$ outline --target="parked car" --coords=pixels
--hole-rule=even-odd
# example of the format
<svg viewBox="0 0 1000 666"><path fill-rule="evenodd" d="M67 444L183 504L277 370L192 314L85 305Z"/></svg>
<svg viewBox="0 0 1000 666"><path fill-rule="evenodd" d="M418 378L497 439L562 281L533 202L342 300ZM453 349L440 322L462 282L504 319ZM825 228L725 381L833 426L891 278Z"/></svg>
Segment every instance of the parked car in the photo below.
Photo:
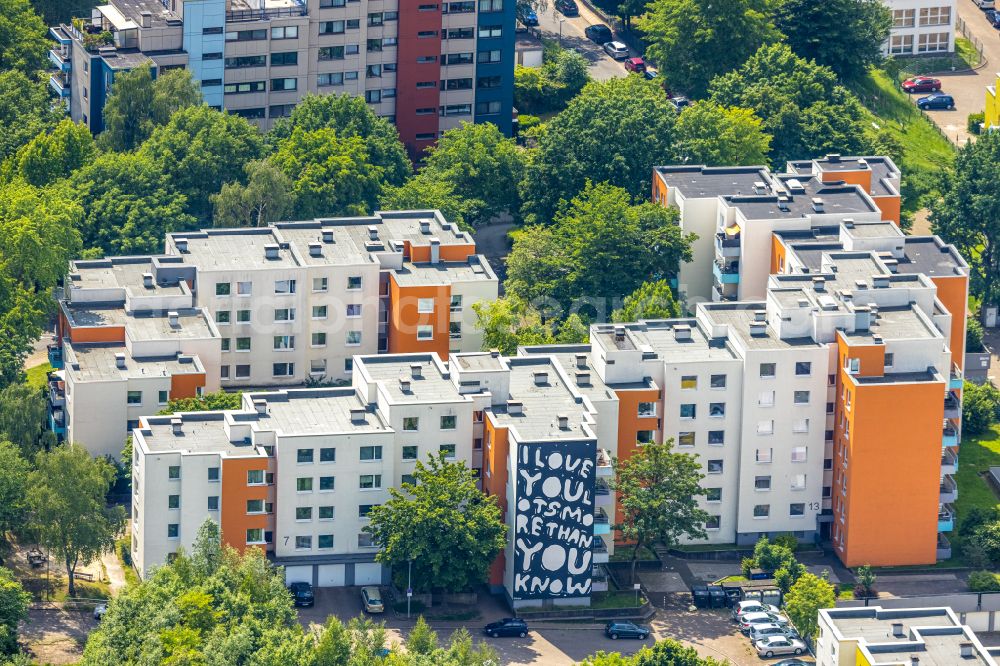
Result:
<svg viewBox="0 0 1000 666"><path fill-rule="evenodd" d="M647 64L647 66L643 72L643 75L646 80L654 80L658 78L659 74L657 70L650 68Z"/></svg>
<svg viewBox="0 0 1000 666"><path fill-rule="evenodd" d="M945 109L952 110L955 106L953 96L935 93L917 100L917 107L923 110L934 109Z"/></svg>
<svg viewBox="0 0 1000 666"><path fill-rule="evenodd" d="M785 617L774 613L764 612L759 613L747 613L742 616L739 624L741 632L748 635L753 626L768 624L787 625L789 621Z"/></svg>
<svg viewBox="0 0 1000 666"><path fill-rule="evenodd" d="M96 621L101 621L103 617L107 612L107 604L103 603L96 606L93 612L93 616Z"/></svg>
<svg viewBox="0 0 1000 666"><path fill-rule="evenodd" d="M288 587L289 591L292 595L295 606L310 607L314 605L314 593L311 585L307 582L293 582Z"/></svg>
<svg viewBox="0 0 1000 666"><path fill-rule="evenodd" d="M555 7L559 12L568 17L575 17L579 15L579 10L575 0L556 0Z"/></svg>
<svg viewBox="0 0 1000 666"><path fill-rule="evenodd" d="M624 66L627 71L637 73L643 73L646 68L644 60L640 57L626 59Z"/></svg>
<svg viewBox="0 0 1000 666"><path fill-rule="evenodd" d="M361 593L364 609L367 613L384 613L384 604L378 587L372 586L367 586L362 588Z"/></svg>
<svg viewBox="0 0 1000 666"><path fill-rule="evenodd" d="M683 95L678 95L669 97L668 102L679 112L685 107L690 105L691 103L690 99Z"/></svg>
<svg viewBox="0 0 1000 666"><path fill-rule="evenodd" d="M988 22L995 28L1000 28L1000 13L992 9L988 9L984 14Z"/></svg>
<svg viewBox="0 0 1000 666"><path fill-rule="evenodd" d="M787 625L783 625L771 622L773 623L757 624L751 625L749 636L751 642L756 643L766 637L773 636L782 636L792 639L799 639L800 637L795 629Z"/></svg>
<svg viewBox="0 0 1000 666"><path fill-rule="evenodd" d="M982 10L988 9L992 9L996 6L994 0L973 0L974 4L976 4L978 8Z"/></svg>
<svg viewBox="0 0 1000 666"><path fill-rule="evenodd" d="M770 666L810 666L808 663L800 659L794 658L790 658L775 662Z"/></svg>
<svg viewBox="0 0 1000 666"><path fill-rule="evenodd" d="M517 618L504 618L500 620L486 625L483 630L484 634L491 637L510 636L526 637L529 630L525 621Z"/></svg>
<svg viewBox="0 0 1000 666"><path fill-rule="evenodd" d="M935 78L919 76L907 79L902 82L901 86L904 91L908 93L925 92L936 92L941 90L941 81Z"/></svg>
<svg viewBox="0 0 1000 666"><path fill-rule="evenodd" d="M756 644L756 650L760 656L769 658L777 655L790 654L801 655L806 649L805 643L800 640L789 639L784 637L773 636L765 639Z"/></svg>
<svg viewBox="0 0 1000 666"><path fill-rule="evenodd" d="M617 622L609 622L605 628L605 635L613 640L620 638L634 638L644 640L650 635L651 630L647 627L626 621L621 621Z"/></svg>
<svg viewBox="0 0 1000 666"><path fill-rule="evenodd" d="M731 612L731 620L738 621L742 615L747 613L762 612L770 612L775 614L779 614L779 609L772 605L766 604L756 600L739 601L733 608Z"/></svg>
<svg viewBox="0 0 1000 666"><path fill-rule="evenodd" d="M603 45L605 52L615 60L623 60L627 58L629 54L627 46L624 43L616 41L611 41Z"/></svg>
<svg viewBox="0 0 1000 666"><path fill-rule="evenodd" d="M587 38L596 43L602 45L613 40L613 34L610 28L603 24L594 24L586 27L584 32Z"/></svg>
<svg viewBox="0 0 1000 666"><path fill-rule="evenodd" d="M539 25L537 14L534 10L529 7L524 7L518 6L516 10L517 19L526 27L535 27Z"/></svg>

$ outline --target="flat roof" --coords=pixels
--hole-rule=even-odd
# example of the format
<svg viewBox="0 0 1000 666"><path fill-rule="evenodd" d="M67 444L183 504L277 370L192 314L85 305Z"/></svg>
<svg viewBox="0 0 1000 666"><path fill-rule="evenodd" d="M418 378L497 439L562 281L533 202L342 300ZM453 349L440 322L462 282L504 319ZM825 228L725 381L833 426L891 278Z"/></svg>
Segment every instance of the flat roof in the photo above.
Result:
<svg viewBox="0 0 1000 666"><path fill-rule="evenodd" d="M968 274L968 265L953 245L945 244L938 236L910 236L905 239L904 248L904 258L898 261L897 270L902 273L921 273L931 277L963 276Z"/></svg>
<svg viewBox="0 0 1000 666"><path fill-rule="evenodd" d="M593 399L615 399L616 397L611 387L602 380L593 366L590 352L591 348L589 344L567 345L554 344L528 346L519 348L518 353L523 356L549 356L557 361L564 371L571 382L578 392ZM586 373L587 379L582 385L578 379L578 373Z"/></svg>
<svg viewBox="0 0 1000 666"><path fill-rule="evenodd" d="M117 304L104 304L94 303L72 304L63 302L63 311L71 327L107 327L124 326L130 318L121 306Z"/></svg>
<svg viewBox="0 0 1000 666"><path fill-rule="evenodd" d="M501 355L494 356L491 352L469 352L471 353L453 354L449 356L449 364L455 363L459 366L461 370L480 371L502 371L507 370Z"/></svg>
<svg viewBox="0 0 1000 666"><path fill-rule="evenodd" d="M232 443L225 429L226 412L221 411L195 412L165 416L146 417L139 433L146 447L151 453L169 452L216 453L231 456L266 457L259 449L244 439ZM175 435L171 421L174 417L182 420L180 433Z"/></svg>
<svg viewBox="0 0 1000 666"><path fill-rule="evenodd" d="M280 237L291 244L295 249L302 263L309 265L354 265L371 262L370 253L355 236L342 227L332 226L322 227L320 223L280 226ZM311 256L309 245L315 242L320 242L321 257ZM333 242L325 243L321 240L325 229L333 230Z"/></svg>
<svg viewBox="0 0 1000 666"><path fill-rule="evenodd" d="M874 321L868 331L845 333L845 337L850 341L862 342L870 340L875 336L879 336L885 340L942 338L941 333L936 329L929 326L924 317L920 316L915 307L910 305L891 307L879 307Z"/></svg>
<svg viewBox="0 0 1000 666"><path fill-rule="evenodd" d="M601 325L593 328L591 333L605 341L605 345L611 348L621 348L641 349L646 346L663 361L673 364L679 363L734 360L736 356L723 339L714 339L705 334L695 318L684 318L665 320L646 320L625 325L627 343L615 339L614 325ZM688 334L687 338L682 334L678 340L677 327L688 327L684 332Z"/></svg>
<svg viewBox="0 0 1000 666"><path fill-rule="evenodd" d="M417 263L405 262L401 269L393 270L392 274L399 285L422 285L431 284L448 285L458 282L489 281L497 279L487 261L480 255L473 255L467 261L461 262Z"/></svg>
<svg viewBox="0 0 1000 666"><path fill-rule="evenodd" d="M687 198L712 198L725 195L752 194L755 183L763 182L770 186L770 175L766 166L733 167L711 167L697 165L695 166L661 166L653 168L668 187L676 188Z"/></svg>
<svg viewBox="0 0 1000 666"><path fill-rule="evenodd" d="M699 305L715 324L724 324L728 326L728 336L739 338L747 349L753 350L774 349L783 349L797 347L820 347L825 346L808 337L784 339L780 338L769 324L765 327L764 333L759 335L750 335L750 325L755 319L755 312L766 310L766 304L762 302L736 302L734 303L705 303Z"/></svg>
<svg viewBox="0 0 1000 666"><path fill-rule="evenodd" d="M78 260L70 263L70 283L73 287L81 289L124 289L132 287L142 291L143 295L180 295L184 293L179 282L168 284L154 281L152 288L145 288L143 274L154 273L151 256L117 257L99 260Z"/></svg>
<svg viewBox="0 0 1000 666"><path fill-rule="evenodd" d="M318 435L338 433L391 432L391 428L381 420L374 411L369 412L366 405L352 388L334 389L305 389L270 392L256 392L244 394L244 401L262 399L267 400L267 410L265 415L256 416L257 428L264 430L274 430L285 436ZM356 419L352 419L351 409L366 411Z"/></svg>
<svg viewBox="0 0 1000 666"><path fill-rule="evenodd" d="M183 338L184 339L195 339L219 337L212 329L204 310L198 308L178 309L177 325L171 325L167 311L136 312L127 317L125 323L127 331L132 338L142 341Z"/></svg>
<svg viewBox="0 0 1000 666"><path fill-rule="evenodd" d="M186 262L196 265L199 270L245 270L271 268L275 269L288 268L298 265L288 248L287 244L278 250L276 258L270 259L265 256L265 245L279 245L279 240L275 235L273 229L265 227L244 229L214 229L197 232L177 232L169 235L175 242L179 239L187 239L187 251L182 254Z"/></svg>
<svg viewBox="0 0 1000 666"><path fill-rule="evenodd" d="M521 442L558 440L575 441L595 439L583 426L586 408L581 397L576 397L557 371L556 361L546 356L523 356L509 358L510 374L510 400L522 403L521 413L510 414L506 403L490 407L490 413L498 425L515 429L518 437ZM568 416L568 426L561 430L557 419L560 415ZM541 382L536 379L536 373L544 373L545 381Z"/></svg>
<svg viewBox="0 0 1000 666"><path fill-rule="evenodd" d="M174 375L193 374L201 374L206 371L197 356L173 356L138 358L130 356L125 346L117 344L97 344L73 345L67 342L64 347L66 369L79 381L123 381L130 378L169 377ZM117 368L117 357L119 353L125 354L125 368Z"/></svg>
<svg viewBox="0 0 1000 666"><path fill-rule="evenodd" d="M415 402L436 402L461 401L465 399L460 393L448 374L441 371L431 354L413 354L401 355L395 354L386 356L373 355L356 358L356 371L360 364L369 378L381 384L393 401L398 403ZM400 380L409 381L409 390L404 393L400 385ZM413 377L413 366L419 366L420 370L419 377Z"/></svg>
<svg viewBox="0 0 1000 666"><path fill-rule="evenodd" d="M780 203L778 194L762 195L744 194L740 196L732 195L723 197L728 204L740 210L747 219L797 218L815 214L845 214L875 212L879 210L862 189L854 185L831 183L824 183L816 177L791 174L783 174L774 176L786 201ZM822 212L815 210L813 199L822 199L823 203ZM800 184L803 191L798 192Z"/></svg>

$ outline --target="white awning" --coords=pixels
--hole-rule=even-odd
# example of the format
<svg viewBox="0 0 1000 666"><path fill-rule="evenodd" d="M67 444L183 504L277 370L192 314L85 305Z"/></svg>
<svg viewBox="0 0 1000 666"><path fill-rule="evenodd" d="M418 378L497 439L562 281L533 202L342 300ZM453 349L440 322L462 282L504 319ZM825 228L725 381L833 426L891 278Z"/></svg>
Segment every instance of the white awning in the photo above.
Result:
<svg viewBox="0 0 1000 666"><path fill-rule="evenodd" d="M109 4L97 7L95 10L101 13L112 25L117 30L139 29L138 24L126 17L115 7Z"/></svg>

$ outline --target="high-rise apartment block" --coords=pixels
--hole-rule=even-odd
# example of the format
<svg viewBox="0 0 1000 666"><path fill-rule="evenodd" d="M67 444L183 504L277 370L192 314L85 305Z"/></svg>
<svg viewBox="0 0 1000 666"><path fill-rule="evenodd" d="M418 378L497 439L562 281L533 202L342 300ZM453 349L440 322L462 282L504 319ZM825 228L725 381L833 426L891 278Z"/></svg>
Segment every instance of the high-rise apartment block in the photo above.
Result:
<svg viewBox="0 0 1000 666"><path fill-rule="evenodd" d="M353 371L353 356L390 352L433 352L446 359L451 352L478 350L483 345L471 305L497 298L498 280L486 260L476 253L474 240L434 211L378 212L372 217L286 222L258 228L169 233L164 255L74 261L65 282L52 357L62 376L52 386L54 430L96 454L117 456L139 417L162 411L170 398L191 397L203 391L243 387L294 386L310 382L348 382Z"/></svg>
<svg viewBox="0 0 1000 666"><path fill-rule="evenodd" d="M91 17L49 29L57 44L49 56L56 70L49 80L55 92L67 102L72 119L86 123L95 133L103 129L103 106L117 74L145 65L156 73L173 68L189 68L208 105L251 119L266 130L277 118L286 117L306 93L343 93L365 97L373 112L394 122L407 149L415 156L446 130L465 122L494 122L507 136L513 132L514 0L419 1L408 4L392 0L114 0L93 10Z"/></svg>

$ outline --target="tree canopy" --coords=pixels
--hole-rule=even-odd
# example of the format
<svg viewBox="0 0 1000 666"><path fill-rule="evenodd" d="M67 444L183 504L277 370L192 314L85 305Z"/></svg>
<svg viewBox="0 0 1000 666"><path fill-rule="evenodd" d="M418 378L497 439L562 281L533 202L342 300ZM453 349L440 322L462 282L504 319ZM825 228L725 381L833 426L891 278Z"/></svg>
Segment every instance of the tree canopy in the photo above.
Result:
<svg viewBox="0 0 1000 666"><path fill-rule="evenodd" d="M183 108L200 104L202 100L200 89L192 80L190 72L184 68L161 73L154 81L150 68L143 66L117 75L112 90L107 99L103 111L105 129L99 137L99 144L106 149L120 151L134 150L148 138L156 127L167 124L172 114Z"/></svg>
<svg viewBox="0 0 1000 666"><path fill-rule="evenodd" d="M611 318L613 322L620 323L634 322L645 319L664 319L680 317L683 313L680 303L675 300L672 288L667 281L662 279L657 281L645 282L625 298L622 308L614 311Z"/></svg>
<svg viewBox="0 0 1000 666"><path fill-rule="evenodd" d="M96 145L90 132L83 124L77 124L65 118L48 133L42 132L18 150L14 157L4 163L3 173L8 179L16 177L24 179L28 184L38 187L44 186L68 177L91 160L96 155Z"/></svg>
<svg viewBox="0 0 1000 666"><path fill-rule="evenodd" d="M677 155L686 163L713 166L761 165L767 164L772 137L764 131L762 121L749 109L723 106L709 101L701 101L685 107L679 116L675 127Z"/></svg>
<svg viewBox="0 0 1000 666"><path fill-rule="evenodd" d="M833 586L823 577L806 572L798 579L785 596L785 609L788 615L801 635L806 637L815 638L818 632L818 610L825 608L833 608L836 600Z"/></svg>
<svg viewBox="0 0 1000 666"><path fill-rule="evenodd" d="M40 80L29 76L19 70L0 71L0 161L12 156L22 146L28 143L37 136L52 129L64 115L64 109L52 103L48 86Z"/></svg>
<svg viewBox="0 0 1000 666"><path fill-rule="evenodd" d="M729 661L721 662L709 657L700 657L694 647L686 646L674 639L665 639L656 642L652 647L647 646L642 648L632 655L623 655L617 652L610 653L600 652L583 660L580 666L724 666Z"/></svg>
<svg viewBox="0 0 1000 666"><path fill-rule="evenodd" d="M514 79L515 105L520 113L540 114L563 109L568 101L577 95L590 80L587 60L577 52L551 44L546 46L543 53L543 65L539 67L527 67L515 64Z"/></svg>
<svg viewBox="0 0 1000 666"><path fill-rule="evenodd" d="M290 212L294 205L291 192L292 184L290 179L272 163L266 160L254 160L246 163L244 168L246 184L236 181L224 183L218 193L209 197L214 211L214 224L218 227L264 226L270 223L282 220Z"/></svg>
<svg viewBox="0 0 1000 666"><path fill-rule="evenodd" d="M0 70L17 70L29 76L35 75L37 71L46 68L47 51L51 48L46 37L47 29L41 18L34 10L29 0L0 0Z"/></svg>

